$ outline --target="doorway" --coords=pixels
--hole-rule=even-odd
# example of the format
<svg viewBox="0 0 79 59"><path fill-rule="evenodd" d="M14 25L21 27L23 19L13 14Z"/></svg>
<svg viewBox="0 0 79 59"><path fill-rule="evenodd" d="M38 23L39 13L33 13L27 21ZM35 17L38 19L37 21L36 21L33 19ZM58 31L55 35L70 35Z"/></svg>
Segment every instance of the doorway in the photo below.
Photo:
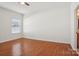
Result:
<svg viewBox="0 0 79 59"><path fill-rule="evenodd" d="M76 9L76 14L77 26L77 33L76 31L77 37L77 48L79 52L79 5Z"/></svg>

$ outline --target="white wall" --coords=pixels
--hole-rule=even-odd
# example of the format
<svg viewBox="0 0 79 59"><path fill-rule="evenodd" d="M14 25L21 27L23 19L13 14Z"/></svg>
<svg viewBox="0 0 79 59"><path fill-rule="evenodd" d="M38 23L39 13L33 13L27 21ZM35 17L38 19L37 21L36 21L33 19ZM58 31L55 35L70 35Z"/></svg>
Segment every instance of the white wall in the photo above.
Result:
<svg viewBox="0 0 79 59"><path fill-rule="evenodd" d="M7 9L0 7L0 42L2 42L10 40L21 37L23 35L21 33L17 34L12 34L11 31L11 19L14 17L16 17L20 20L22 20L22 15L13 11L11 11Z"/></svg>
<svg viewBox="0 0 79 59"><path fill-rule="evenodd" d="M70 24L70 3L51 3L51 6L49 3L46 7L44 4L44 6L40 4L41 7L37 7L41 10L35 10L32 14L30 13L31 14L26 14L24 17L24 18L23 24L24 22L23 26L24 24L23 30L24 28L24 36L30 38L35 38L41 40L51 41L56 42L66 43L70 43L71 34L70 27L71 29Z"/></svg>

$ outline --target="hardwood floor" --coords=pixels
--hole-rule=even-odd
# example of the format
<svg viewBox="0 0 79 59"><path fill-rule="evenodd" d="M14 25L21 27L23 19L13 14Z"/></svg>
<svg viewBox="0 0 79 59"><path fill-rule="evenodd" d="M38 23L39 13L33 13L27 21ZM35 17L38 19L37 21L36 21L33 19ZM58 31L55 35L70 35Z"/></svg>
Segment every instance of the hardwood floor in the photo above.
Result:
<svg viewBox="0 0 79 59"><path fill-rule="evenodd" d="M18 39L6 42L2 43L0 43L0 56L10 56L14 55L27 56L77 56L78 54L74 51L72 49L70 45L68 44L60 43L50 42L44 41L36 40L25 38L22 38Z"/></svg>

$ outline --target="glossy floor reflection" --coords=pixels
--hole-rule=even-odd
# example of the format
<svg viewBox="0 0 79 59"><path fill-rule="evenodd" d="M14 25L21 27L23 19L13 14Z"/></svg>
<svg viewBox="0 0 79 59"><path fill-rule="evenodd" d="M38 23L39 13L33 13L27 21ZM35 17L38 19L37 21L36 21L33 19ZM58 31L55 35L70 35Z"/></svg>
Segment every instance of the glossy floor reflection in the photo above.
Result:
<svg viewBox="0 0 79 59"><path fill-rule="evenodd" d="M71 46L68 44L59 43L51 42L36 40L24 38L19 38L21 39L18 39L6 42L2 43L0 43L0 56L19 56L17 55L22 56L77 56L77 53L76 52L72 50Z"/></svg>
<svg viewBox="0 0 79 59"><path fill-rule="evenodd" d="M12 46L12 52L13 54L11 55L16 56L21 55L21 47L20 43L18 43Z"/></svg>

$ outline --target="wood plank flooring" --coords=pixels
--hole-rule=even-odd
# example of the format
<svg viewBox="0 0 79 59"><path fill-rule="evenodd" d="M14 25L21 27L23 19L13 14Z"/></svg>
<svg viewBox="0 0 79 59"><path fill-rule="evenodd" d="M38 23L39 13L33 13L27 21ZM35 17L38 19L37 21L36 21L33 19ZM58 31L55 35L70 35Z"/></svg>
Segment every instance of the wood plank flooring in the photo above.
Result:
<svg viewBox="0 0 79 59"><path fill-rule="evenodd" d="M12 55L17 56L17 55L24 56L77 56L78 54L74 51L72 49L70 45L68 44L60 43L50 42L38 40L31 39L25 38L20 38L15 40L14 40L2 43L0 43L0 56L14 56Z"/></svg>

